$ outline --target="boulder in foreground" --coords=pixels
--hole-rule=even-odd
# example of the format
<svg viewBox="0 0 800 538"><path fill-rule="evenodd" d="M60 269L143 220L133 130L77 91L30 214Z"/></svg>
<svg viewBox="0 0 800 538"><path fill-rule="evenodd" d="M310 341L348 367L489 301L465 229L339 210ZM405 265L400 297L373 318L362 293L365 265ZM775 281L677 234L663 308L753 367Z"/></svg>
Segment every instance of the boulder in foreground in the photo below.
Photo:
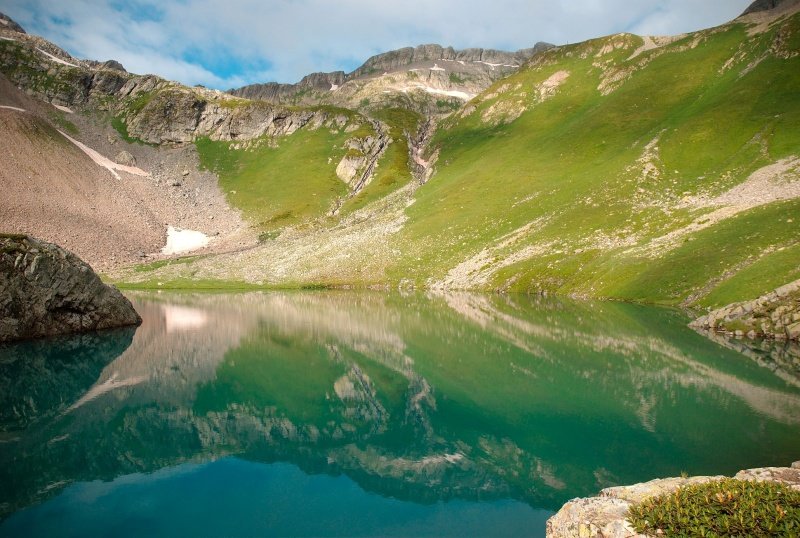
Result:
<svg viewBox="0 0 800 538"><path fill-rule="evenodd" d="M0 342L141 324L141 319L129 301L115 288L103 283L90 266L71 253L55 245L23 235L0 234Z"/></svg>

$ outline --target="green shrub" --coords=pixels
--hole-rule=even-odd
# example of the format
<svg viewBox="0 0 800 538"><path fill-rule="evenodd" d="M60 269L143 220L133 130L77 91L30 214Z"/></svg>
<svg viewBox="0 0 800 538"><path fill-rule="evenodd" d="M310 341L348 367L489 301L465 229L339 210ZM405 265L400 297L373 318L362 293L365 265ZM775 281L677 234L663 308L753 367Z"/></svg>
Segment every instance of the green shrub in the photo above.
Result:
<svg viewBox="0 0 800 538"><path fill-rule="evenodd" d="M465 82L464 78L455 73L450 73L449 76L449 81L452 83L456 84L460 84Z"/></svg>
<svg viewBox="0 0 800 538"><path fill-rule="evenodd" d="M723 536L742 536L753 537L776 536L800 536L800 492L781 484L770 482L756 482L731 479L723 479L702 484L687 486L670 493L649 499L631 508L627 517L639 533L656 535L659 530L666 536L696 536L700 537Z"/></svg>

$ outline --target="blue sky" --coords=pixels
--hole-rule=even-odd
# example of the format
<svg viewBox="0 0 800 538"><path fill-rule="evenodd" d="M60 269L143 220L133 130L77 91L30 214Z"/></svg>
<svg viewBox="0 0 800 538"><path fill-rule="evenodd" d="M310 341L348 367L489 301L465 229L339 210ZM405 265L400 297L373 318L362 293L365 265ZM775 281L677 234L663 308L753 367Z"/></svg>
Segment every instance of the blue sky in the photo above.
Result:
<svg viewBox="0 0 800 538"><path fill-rule="evenodd" d="M479 0L1 0L0 9L31 32L49 39L77 57L101 60L118 59L132 73L153 73L191 85L199 84L222 89L263 81L294 82L313 71L353 70L374 53L424 43L512 50L529 47L538 41L564 44L619 32L655 35L675 34L718 25L739 15L752 0Z"/></svg>

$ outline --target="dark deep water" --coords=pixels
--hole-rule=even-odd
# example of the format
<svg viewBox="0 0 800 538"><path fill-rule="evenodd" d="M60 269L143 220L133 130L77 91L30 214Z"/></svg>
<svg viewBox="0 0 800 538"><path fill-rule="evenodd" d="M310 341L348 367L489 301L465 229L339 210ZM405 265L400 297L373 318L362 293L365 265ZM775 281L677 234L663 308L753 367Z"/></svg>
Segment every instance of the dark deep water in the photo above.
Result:
<svg viewBox="0 0 800 538"><path fill-rule="evenodd" d="M246 293L242 294L137 294L132 297L145 322L137 329L0 346L0 536L252 536L256 535L421 536L542 536L546 519L569 498L596 494L603 487L681 474L730 474L747 467L788 464L800 458L800 379L789 369L764 365L688 330L685 317L675 311L622 304L468 294L438 295L347 292Z"/></svg>

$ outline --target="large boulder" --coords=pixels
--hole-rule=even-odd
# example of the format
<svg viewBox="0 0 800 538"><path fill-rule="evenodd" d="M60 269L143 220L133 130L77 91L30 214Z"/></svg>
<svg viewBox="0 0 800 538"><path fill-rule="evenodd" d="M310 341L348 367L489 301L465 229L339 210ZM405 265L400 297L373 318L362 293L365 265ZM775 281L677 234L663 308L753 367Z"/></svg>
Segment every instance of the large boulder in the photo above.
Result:
<svg viewBox="0 0 800 538"><path fill-rule="evenodd" d="M104 284L89 266L73 254L55 245L28 236L2 234L0 238L0 342L13 340L89 331L141 324L141 319L129 301L115 288Z"/></svg>

